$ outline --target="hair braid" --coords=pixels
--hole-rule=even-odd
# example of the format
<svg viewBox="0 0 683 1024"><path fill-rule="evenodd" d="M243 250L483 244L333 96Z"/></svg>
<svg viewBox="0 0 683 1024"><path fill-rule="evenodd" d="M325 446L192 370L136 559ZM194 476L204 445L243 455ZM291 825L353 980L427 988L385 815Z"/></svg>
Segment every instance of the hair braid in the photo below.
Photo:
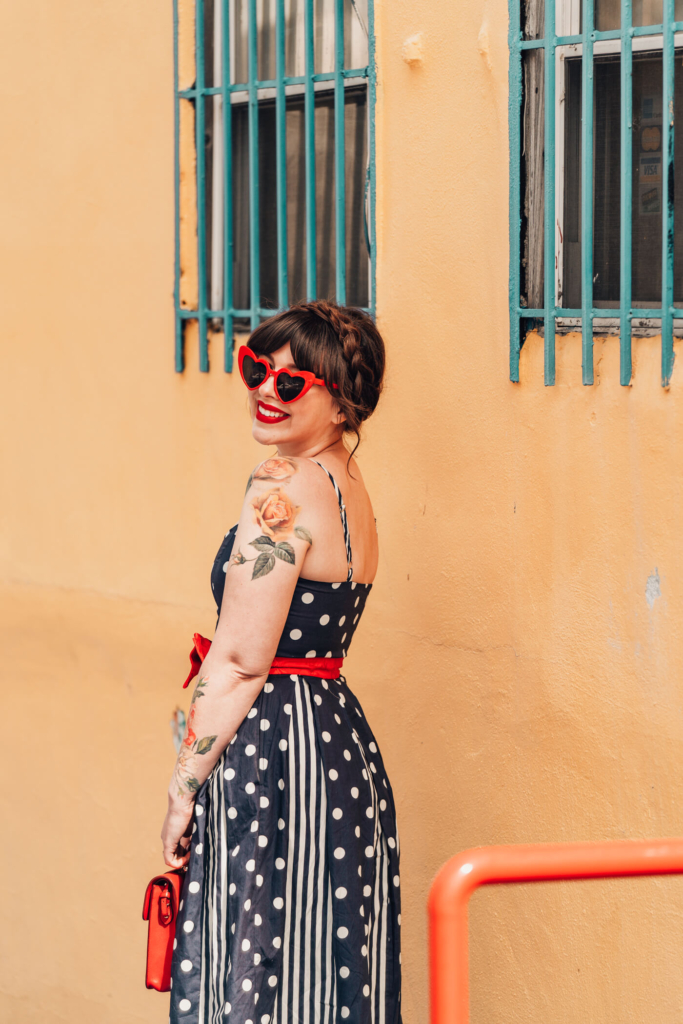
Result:
<svg viewBox="0 0 683 1024"><path fill-rule="evenodd" d="M368 369L364 355L361 332L358 325L339 307L328 304L327 314L331 325L339 337L343 357L349 369L350 397L355 401L359 401L362 397L366 377Z"/></svg>

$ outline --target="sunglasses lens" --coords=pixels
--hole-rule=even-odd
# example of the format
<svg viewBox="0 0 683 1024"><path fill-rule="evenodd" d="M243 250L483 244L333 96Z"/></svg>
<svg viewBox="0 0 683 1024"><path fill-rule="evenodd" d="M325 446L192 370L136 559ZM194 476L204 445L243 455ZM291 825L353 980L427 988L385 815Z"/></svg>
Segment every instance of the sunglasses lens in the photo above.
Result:
<svg viewBox="0 0 683 1024"><path fill-rule="evenodd" d="M291 375L287 373L280 373L277 378L276 384L276 388L278 396L283 403L291 402L299 397L305 386L306 382L305 378L297 375Z"/></svg>
<svg viewBox="0 0 683 1024"><path fill-rule="evenodd" d="M251 356L245 354L241 367L243 379L248 388L255 389L259 387L264 381L267 375L267 369L263 362L254 360Z"/></svg>

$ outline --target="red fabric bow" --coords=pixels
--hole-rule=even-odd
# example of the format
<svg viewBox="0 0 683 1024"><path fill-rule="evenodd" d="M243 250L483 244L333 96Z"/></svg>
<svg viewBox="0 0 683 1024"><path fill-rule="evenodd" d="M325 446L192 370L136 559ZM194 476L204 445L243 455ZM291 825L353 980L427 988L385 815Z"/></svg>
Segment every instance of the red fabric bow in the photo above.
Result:
<svg viewBox="0 0 683 1024"><path fill-rule="evenodd" d="M194 645L190 653L191 668L182 688L187 688L192 680L198 673L202 663L211 648L211 641L198 633L193 634L193 641Z"/></svg>

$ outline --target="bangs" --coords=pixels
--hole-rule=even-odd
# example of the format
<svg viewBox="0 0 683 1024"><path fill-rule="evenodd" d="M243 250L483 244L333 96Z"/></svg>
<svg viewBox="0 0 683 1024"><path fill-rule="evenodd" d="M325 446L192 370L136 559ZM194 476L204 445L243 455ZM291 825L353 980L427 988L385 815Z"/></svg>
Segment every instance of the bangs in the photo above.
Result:
<svg viewBox="0 0 683 1024"><path fill-rule="evenodd" d="M253 352L258 355L271 355L286 345L290 345L294 364L299 369L311 372L325 380L329 390L343 378L343 358L338 337L331 326L314 313L304 311L299 307L281 312L261 323L251 334L248 343Z"/></svg>

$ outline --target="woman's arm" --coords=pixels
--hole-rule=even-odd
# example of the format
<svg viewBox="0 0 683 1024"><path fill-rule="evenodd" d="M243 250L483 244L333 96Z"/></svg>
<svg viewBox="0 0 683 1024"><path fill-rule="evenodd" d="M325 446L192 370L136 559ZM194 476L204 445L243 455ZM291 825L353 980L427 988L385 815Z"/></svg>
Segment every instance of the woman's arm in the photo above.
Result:
<svg viewBox="0 0 683 1024"><path fill-rule="evenodd" d="M169 787L169 806L162 832L163 851L166 864L175 869L184 866L189 858L189 843L188 835L196 792L209 775L255 701L266 680L287 617L293 593L314 533L307 468L300 472L295 460L276 458L259 465L250 479L227 573L221 612L212 646L202 666L191 701L186 733Z"/></svg>

